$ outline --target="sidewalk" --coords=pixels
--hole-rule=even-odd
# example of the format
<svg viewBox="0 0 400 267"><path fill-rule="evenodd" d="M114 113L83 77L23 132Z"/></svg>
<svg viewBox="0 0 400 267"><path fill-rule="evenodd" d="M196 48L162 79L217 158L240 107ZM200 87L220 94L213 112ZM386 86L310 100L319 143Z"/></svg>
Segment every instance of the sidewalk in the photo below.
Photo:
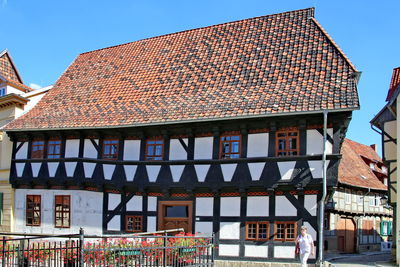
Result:
<svg viewBox="0 0 400 267"><path fill-rule="evenodd" d="M388 259L389 260L383 259L382 260L382 256L389 254L388 257L391 253L387 251L381 252L383 251L375 251L371 252L365 252L357 254L327 254L325 257L325 261L328 267L329 266L341 265L345 262L342 260L348 259L350 263L351 262L355 262L356 258L364 256L369 258L370 257L376 256L378 257L375 262L374 258L368 263L374 263L376 267L377 266L382 267L389 267L396 266L395 264ZM335 261L340 261L338 262Z"/></svg>

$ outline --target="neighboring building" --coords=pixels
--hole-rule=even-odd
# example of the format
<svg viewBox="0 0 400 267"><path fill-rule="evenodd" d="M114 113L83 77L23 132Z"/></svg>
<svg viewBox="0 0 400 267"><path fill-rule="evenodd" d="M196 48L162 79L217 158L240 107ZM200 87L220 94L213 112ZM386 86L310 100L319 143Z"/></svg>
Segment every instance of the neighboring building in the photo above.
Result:
<svg viewBox="0 0 400 267"><path fill-rule="evenodd" d="M0 54L0 127L2 127L33 107L49 89L50 87L34 90L24 84L20 75L8 51L4 49ZM9 232L13 230L13 215L14 197L13 190L9 182L12 151L12 143L8 137L2 132L0 132L0 218L0 232Z"/></svg>
<svg viewBox="0 0 400 267"><path fill-rule="evenodd" d="M351 253L385 249L390 249L392 229L392 210L382 203L381 198L387 198L387 182L388 176L387 169L384 165L381 159L375 150L376 146L373 147L361 144L345 138L341 151L342 157L339 166L339 174L338 185L332 196L326 208L325 231L325 249L331 252Z"/></svg>
<svg viewBox="0 0 400 267"><path fill-rule="evenodd" d="M396 223L393 230L394 236L394 240L393 247L395 248L396 260L397 264L400 264L400 220L397 219L400 217L400 208L397 204L400 200L400 194L395 193L400 191L400 183L397 183L398 179L398 173L397 171L400 167L400 162L397 160L400 154L400 148L397 144L400 123L399 125L397 122L399 114L396 112L400 108L399 104L400 80L400 67L394 69L387 97L386 99L387 103L384 107L371 121L372 129L378 128L377 132L381 134L382 140L382 148L383 160L386 166L388 166L389 180L389 198L390 204L394 209L394 220Z"/></svg>
<svg viewBox="0 0 400 267"><path fill-rule="evenodd" d="M323 111L329 111L326 145L329 163L327 170L329 188L336 186L341 146L353 111L359 108L357 89L358 72L314 18L314 8L243 20L156 37L81 54L61 76L52 90L31 111L7 126L7 132L14 142L10 181L16 189L16 231L31 233L77 233L80 227L93 234L151 231L181 227L189 232L216 233L218 259L232 259L290 261L294 260L295 240L301 225L307 225L317 243L317 204L322 195Z"/></svg>

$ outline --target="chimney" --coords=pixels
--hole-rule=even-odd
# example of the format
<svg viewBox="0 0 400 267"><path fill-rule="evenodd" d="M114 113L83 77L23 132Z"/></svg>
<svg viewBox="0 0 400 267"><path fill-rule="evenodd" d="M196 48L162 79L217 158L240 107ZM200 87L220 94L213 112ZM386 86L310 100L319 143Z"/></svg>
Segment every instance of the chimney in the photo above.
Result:
<svg viewBox="0 0 400 267"><path fill-rule="evenodd" d="M376 144L371 144L370 146L373 150L374 148L374 151L378 154L379 153L378 150L378 145Z"/></svg>

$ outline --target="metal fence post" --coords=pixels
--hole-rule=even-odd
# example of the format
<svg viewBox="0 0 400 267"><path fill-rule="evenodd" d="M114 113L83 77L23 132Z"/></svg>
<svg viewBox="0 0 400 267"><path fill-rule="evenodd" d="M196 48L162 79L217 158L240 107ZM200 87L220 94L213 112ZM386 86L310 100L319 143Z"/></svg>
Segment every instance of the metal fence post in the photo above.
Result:
<svg viewBox="0 0 400 267"><path fill-rule="evenodd" d="M168 235L167 234L166 232L165 232L163 244L164 245L163 254L164 254L163 261L163 267L166 267L166 259L167 255L166 254L166 250L167 240L166 240Z"/></svg>
<svg viewBox="0 0 400 267"><path fill-rule="evenodd" d="M2 267L5 267L6 265L6 260L5 255L6 249L5 251L6 247L5 249L6 245L6 238L7 237L3 236L2 245L3 243L2 254Z"/></svg>
<svg viewBox="0 0 400 267"><path fill-rule="evenodd" d="M80 228L79 235L79 267L84 267L84 232L83 228Z"/></svg>

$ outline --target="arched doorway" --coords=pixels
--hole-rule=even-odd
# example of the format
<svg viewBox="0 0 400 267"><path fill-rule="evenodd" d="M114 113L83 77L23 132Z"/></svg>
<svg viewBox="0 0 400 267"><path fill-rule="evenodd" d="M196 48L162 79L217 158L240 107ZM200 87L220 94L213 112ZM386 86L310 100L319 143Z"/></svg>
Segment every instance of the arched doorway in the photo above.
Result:
<svg viewBox="0 0 400 267"><path fill-rule="evenodd" d="M337 228L336 226L337 231L338 249L339 252L346 253L354 253L355 251L355 244L356 226L354 222L351 218L340 218L337 223Z"/></svg>

